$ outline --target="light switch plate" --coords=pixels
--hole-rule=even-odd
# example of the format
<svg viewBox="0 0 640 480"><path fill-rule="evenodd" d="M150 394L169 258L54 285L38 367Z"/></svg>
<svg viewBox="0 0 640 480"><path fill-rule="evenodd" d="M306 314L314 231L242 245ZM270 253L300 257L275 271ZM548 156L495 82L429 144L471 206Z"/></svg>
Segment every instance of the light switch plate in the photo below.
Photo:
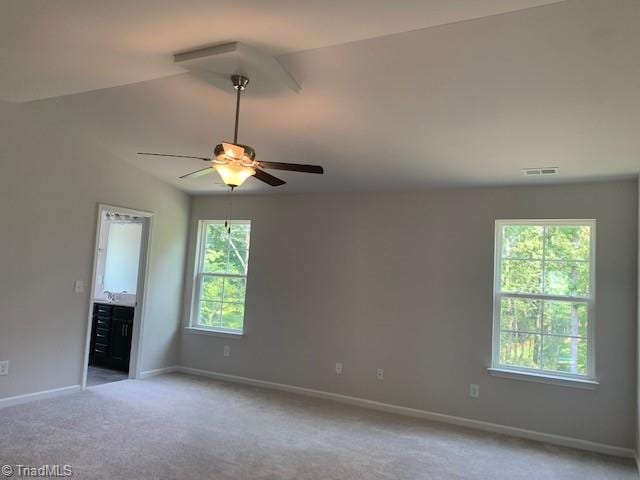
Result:
<svg viewBox="0 0 640 480"><path fill-rule="evenodd" d="M230 355L230 347L229 345L225 345L223 349L223 354L225 357L229 357Z"/></svg>
<svg viewBox="0 0 640 480"><path fill-rule="evenodd" d="M8 360L6 361L0 361L0 376L8 375L9 371L9 362Z"/></svg>
<svg viewBox="0 0 640 480"><path fill-rule="evenodd" d="M84 290L84 284L83 280L76 280L74 283L74 289L75 293L82 293Z"/></svg>
<svg viewBox="0 0 640 480"><path fill-rule="evenodd" d="M336 362L335 368L336 374L341 375L343 372L343 364L339 362L337 364Z"/></svg>

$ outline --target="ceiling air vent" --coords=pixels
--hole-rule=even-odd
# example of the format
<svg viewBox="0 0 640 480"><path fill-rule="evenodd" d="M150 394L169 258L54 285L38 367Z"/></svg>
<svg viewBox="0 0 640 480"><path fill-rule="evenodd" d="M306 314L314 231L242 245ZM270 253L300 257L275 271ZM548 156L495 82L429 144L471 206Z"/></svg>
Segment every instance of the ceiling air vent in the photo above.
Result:
<svg viewBox="0 0 640 480"><path fill-rule="evenodd" d="M554 175L558 174L558 167L537 167L535 168L525 168L523 171L524 175L529 176L539 176Z"/></svg>

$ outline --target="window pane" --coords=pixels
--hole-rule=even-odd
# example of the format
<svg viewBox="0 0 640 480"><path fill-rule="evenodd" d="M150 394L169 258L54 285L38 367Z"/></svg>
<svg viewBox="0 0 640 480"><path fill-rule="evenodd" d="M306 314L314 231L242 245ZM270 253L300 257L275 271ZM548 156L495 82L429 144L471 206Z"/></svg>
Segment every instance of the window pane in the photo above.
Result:
<svg viewBox="0 0 640 480"><path fill-rule="evenodd" d="M238 224L232 223L229 227L231 231L229 233L223 223L213 223L207 225L206 231L205 248L203 266L203 271L207 273L225 273L246 275L248 263L249 248L250 224Z"/></svg>
<svg viewBox="0 0 640 480"><path fill-rule="evenodd" d="M543 226L514 225L503 226L502 251L502 256L508 258L531 259L541 259L543 247Z"/></svg>
<svg viewBox="0 0 640 480"><path fill-rule="evenodd" d="M578 339L566 337L543 336L543 369L583 375L587 373L587 343L586 339Z"/></svg>
<svg viewBox="0 0 640 480"><path fill-rule="evenodd" d="M590 226L547 226L545 230L545 259L577 260L588 261L590 258Z"/></svg>
<svg viewBox="0 0 640 480"><path fill-rule="evenodd" d="M206 231L205 249L203 263L203 271L207 273L226 273L227 267L229 241L228 240L228 234L224 224L217 224L207 224Z"/></svg>
<svg viewBox="0 0 640 480"><path fill-rule="evenodd" d="M508 330L524 332L540 332L540 302L536 300L511 298L502 298L501 300L501 311L500 315L501 323L501 330Z"/></svg>
<svg viewBox="0 0 640 480"><path fill-rule="evenodd" d="M587 337L588 332L587 327L588 311L586 303L577 303L553 301L544 301L544 319L543 332L552 334Z"/></svg>
<svg viewBox="0 0 640 480"><path fill-rule="evenodd" d="M541 335L533 334L526 334L501 332L500 339L500 363L504 365L509 365L521 367L538 369L540 366L539 356L540 350L540 341Z"/></svg>
<svg viewBox="0 0 640 480"><path fill-rule="evenodd" d="M204 275L202 279L202 287L200 299L208 301L215 301L222 302L223 298L222 299L224 281L224 277L220 277L214 276Z"/></svg>
<svg viewBox="0 0 640 480"><path fill-rule="evenodd" d="M237 304L235 303L224 303L222 310L222 318L221 327L235 330L242 331L243 327L244 307L242 303Z"/></svg>
<svg viewBox="0 0 640 480"><path fill-rule="evenodd" d="M203 326L212 327L220 327L220 317L222 310L222 303L218 302L208 301L201 301L200 304L199 321L199 325Z"/></svg>
<svg viewBox="0 0 640 480"><path fill-rule="evenodd" d="M224 294L223 303L244 303L245 296L246 282L246 278L236 278L226 277L224 283Z"/></svg>
<svg viewBox="0 0 640 480"><path fill-rule="evenodd" d="M250 225L246 224L231 224L231 232L228 237L229 245L229 260L226 273L239 274L245 275L247 273L249 246Z"/></svg>
<svg viewBox="0 0 640 480"><path fill-rule="evenodd" d="M502 264L501 281L501 291L505 292L524 293L541 293L542 261L503 260Z"/></svg>
<svg viewBox="0 0 640 480"><path fill-rule="evenodd" d="M545 264L545 284L544 293L548 295L577 296L588 296L589 292L589 264L584 262L556 261L547 261Z"/></svg>

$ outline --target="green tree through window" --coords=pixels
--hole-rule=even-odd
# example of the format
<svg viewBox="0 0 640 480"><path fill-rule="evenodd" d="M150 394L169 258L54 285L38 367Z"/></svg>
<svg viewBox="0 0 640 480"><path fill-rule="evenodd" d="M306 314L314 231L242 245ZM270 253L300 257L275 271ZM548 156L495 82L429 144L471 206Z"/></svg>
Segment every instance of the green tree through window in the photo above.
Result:
<svg viewBox="0 0 640 480"><path fill-rule="evenodd" d="M589 348L591 340L589 324L593 303L592 280L592 239L594 224L590 221L548 221L536 222L498 221L497 225L496 254L496 299L494 325L497 350L494 354L494 367L542 371L562 375L592 377Z"/></svg>
<svg viewBox="0 0 640 480"><path fill-rule="evenodd" d="M197 280L198 295L196 299L197 311L197 326L221 331L242 332L243 328L249 252L250 222L231 222L228 230L224 223L219 221L201 221L200 226L201 243L199 256Z"/></svg>

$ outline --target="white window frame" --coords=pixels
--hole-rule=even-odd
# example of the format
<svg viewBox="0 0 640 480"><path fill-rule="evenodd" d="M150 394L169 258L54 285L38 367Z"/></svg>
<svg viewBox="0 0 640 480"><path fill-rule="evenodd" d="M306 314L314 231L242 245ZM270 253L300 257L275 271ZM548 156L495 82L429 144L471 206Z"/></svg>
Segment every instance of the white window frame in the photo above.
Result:
<svg viewBox="0 0 640 480"><path fill-rule="evenodd" d="M596 258L596 219L515 219L513 220L496 220L495 225L493 322L492 349L492 365L489 371L495 375L513 378L528 377L523 379L576 386L570 384L575 383L587 385L596 385L595 338ZM588 313L587 340L587 374L583 375L500 364L500 301L503 296L514 298L528 298L542 300L575 301L587 304ZM552 226L589 226L591 234L590 238L589 279L589 297L574 297L539 294L502 293L500 289L501 283L502 243L502 227L511 225ZM544 278L544 261L542 274Z"/></svg>
<svg viewBox="0 0 640 480"><path fill-rule="evenodd" d="M204 256L206 249L206 230L209 225L221 225L225 224L225 220L199 220L197 228L197 238L194 269L192 287L191 309L189 319L189 325L188 329L194 332L225 336L235 336L240 337L244 335L246 330L246 290L245 297L243 316L242 330L230 329L222 327L210 327L200 324L199 320L200 310L200 299L203 277L208 276L238 278L244 278L246 286L248 283L248 269L251 246L249 246L249 253L247 263L247 272L245 275L237 274L203 273L203 268ZM228 220L228 224L239 224L251 226L251 220Z"/></svg>

